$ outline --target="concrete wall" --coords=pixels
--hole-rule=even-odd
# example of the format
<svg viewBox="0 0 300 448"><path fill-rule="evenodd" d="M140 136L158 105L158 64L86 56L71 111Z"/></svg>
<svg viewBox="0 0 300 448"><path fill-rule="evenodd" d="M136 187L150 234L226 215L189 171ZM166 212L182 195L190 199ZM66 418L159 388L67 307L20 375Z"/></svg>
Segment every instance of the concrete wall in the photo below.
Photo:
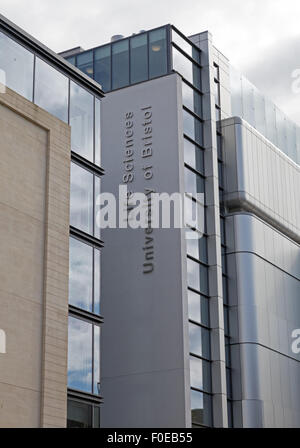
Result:
<svg viewBox="0 0 300 448"><path fill-rule="evenodd" d="M0 151L0 245L1 249L0 264L0 328L6 333L6 353L0 355L0 427L64 427L66 423L67 374L68 259L70 139L69 127L7 88L6 93L0 95Z"/></svg>
<svg viewBox="0 0 300 448"><path fill-rule="evenodd" d="M104 399L101 415L103 427L190 427L189 359L186 267L186 252L184 236L181 229L156 229L147 237L151 237L153 272L144 274L146 235L144 229L106 229L101 232L105 244L102 260L102 311L106 321L102 331L101 372L101 389ZM175 74L110 93L103 101L102 118L102 162L106 172L102 185L102 192L111 192L118 196L118 186L125 183L123 177L126 172L125 154L126 130L133 129L132 164L133 181L128 183L128 190L136 192L145 192L146 188L169 193L184 192L183 169L183 141L181 79ZM151 124L152 156L142 159L145 133L144 119L146 106L151 113ZM148 181L144 176L144 166L151 166L153 176ZM133 113L132 118L126 118L127 113Z"/></svg>

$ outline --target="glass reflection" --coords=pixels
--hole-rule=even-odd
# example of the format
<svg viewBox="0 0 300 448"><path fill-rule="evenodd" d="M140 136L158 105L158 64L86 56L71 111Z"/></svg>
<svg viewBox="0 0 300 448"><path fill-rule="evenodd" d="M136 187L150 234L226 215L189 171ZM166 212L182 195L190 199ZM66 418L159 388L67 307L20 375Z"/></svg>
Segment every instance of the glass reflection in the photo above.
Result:
<svg viewBox="0 0 300 448"><path fill-rule="evenodd" d="M71 187L70 210L70 221L71 225L89 234L93 234L93 174L74 163L71 163Z"/></svg>
<svg viewBox="0 0 300 448"><path fill-rule="evenodd" d="M208 299L193 291L188 290L188 301L189 319L200 324L207 326L209 326L209 314Z"/></svg>
<svg viewBox="0 0 300 448"><path fill-rule="evenodd" d="M49 65L39 58L36 58L35 75L35 103L64 122L68 122L68 90L69 82L68 78Z"/></svg>
<svg viewBox="0 0 300 448"><path fill-rule="evenodd" d="M194 144L185 138L184 141L184 162L201 173L204 174L204 151L202 150Z"/></svg>
<svg viewBox="0 0 300 448"><path fill-rule="evenodd" d="M94 79L101 85L104 92L110 91L111 87L111 47L112 46L109 45L96 49L94 54L95 62L95 70Z"/></svg>
<svg viewBox="0 0 300 448"><path fill-rule="evenodd" d="M71 136L71 142L72 150L76 152L80 155L93 162L93 132L94 110L94 97L84 89L71 81L70 86L70 114Z"/></svg>
<svg viewBox="0 0 300 448"><path fill-rule="evenodd" d="M182 82L182 89L183 105L185 106L200 117L202 116L202 112L201 103L202 102L201 95L187 84L183 81Z"/></svg>
<svg viewBox="0 0 300 448"><path fill-rule="evenodd" d="M211 392L211 380L210 367L210 363L204 360L197 358L193 356L190 356L190 377L191 387L202 390L206 392Z"/></svg>
<svg viewBox="0 0 300 448"><path fill-rule="evenodd" d="M86 74L92 78L94 73L93 68L93 51L88 51L90 52L80 53L77 56L77 68L84 72Z"/></svg>
<svg viewBox="0 0 300 448"><path fill-rule="evenodd" d="M189 137L200 145L203 145L203 135L202 122L185 110L183 110L183 123L184 133Z"/></svg>
<svg viewBox="0 0 300 448"><path fill-rule="evenodd" d="M208 330L190 322L189 325L189 333L190 351L192 354L209 359L210 357L209 331Z"/></svg>
<svg viewBox="0 0 300 448"><path fill-rule="evenodd" d="M186 231L187 233L186 243L187 247L187 254L200 261L204 263L207 263L207 238L200 233L189 229ZM191 234L193 231L194 235L194 238L192 234Z"/></svg>
<svg viewBox="0 0 300 448"><path fill-rule="evenodd" d="M100 252L98 249L94 249L94 313L100 315Z"/></svg>
<svg viewBox="0 0 300 448"><path fill-rule="evenodd" d="M33 75L34 55L23 47L8 37L4 34L0 32L0 68L3 72L5 79L6 86L32 102L33 97Z"/></svg>
<svg viewBox="0 0 300 448"><path fill-rule="evenodd" d="M100 166L101 154L101 122L100 124L101 116L101 103L99 99L95 97L95 164L99 166Z"/></svg>
<svg viewBox="0 0 300 448"><path fill-rule="evenodd" d="M188 42L183 38L173 29L172 30L172 41L182 49L182 50L199 63L200 63L200 51L196 49L193 45Z"/></svg>
<svg viewBox="0 0 300 448"><path fill-rule="evenodd" d="M131 77L130 82L135 83L143 81L148 78L148 51L147 38L147 34L143 34L130 38L130 47L131 51L130 58L130 67Z"/></svg>
<svg viewBox="0 0 300 448"><path fill-rule="evenodd" d="M69 303L79 308L92 312L93 310L93 248L90 246L74 238L70 238L70 260L69 283Z"/></svg>
<svg viewBox="0 0 300 448"><path fill-rule="evenodd" d="M202 193L204 195L205 189L204 182L204 178L203 178L198 174L194 172L187 167L185 167L185 192L188 193L195 198L197 198L197 194L201 194ZM198 196L198 200L200 200L204 205L204 196Z"/></svg>
<svg viewBox="0 0 300 448"><path fill-rule="evenodd" d="M150 78L152 78L164 75L167 73L167 50L166 31L165 27L149 32L149 74Z"/></svg>
<svg viewBox="0 0 300 448"><path fill-rule="evenodd" d="M173 63L173 69L176 71L184 78L197 88L199 89L201 88L200 75L200 68L186 57L179 51L174 47L172 47Z"/></svg>
<svg viewBox="0 0 300 448"><path fill-rule="evenodd" d="M115 89L123 87L129 84L129 43L127 39L112 43L112 88Z"/></svg>
<svg viewBox="0 0 300 448"><path fill-rule="evenodd" d="M92 405L73 400L68 400L67 415L67 428L92 428L92 415L93 409Z"/></svg>
<svg viewBox="0 0 300 448"><path fill-rule="evenodd" d="M204 207L201 203L190 198L189 196L185 195L184 202L184 211L185 225L189 227L197 229L201 233L205 233L205 211Z"/></svg>
<svg viewBox="0 0 300 448"><path fill-rule="evenodd" d="M212 422L211 398L212 397L208 395L191 389L191 404L192 422L195 424L203 425L207 426L211 426Z"/></svg>
<svg viewBox="0 0 300 448"><path fill-rule="evenodd" d="M98 326L94 326L94 386L93 390L94 394L98 394L100 391L100 327Z"/></svg>
<svg viewBox="0 0 300 448"><path fill-rule="evenodd" d="M70 316L69 319L68 348L68 387L87 392L92 393L92 324L87 322Z"/></svg>
<svg viewBox="0 0 300 448"><path fill-rule="evenodd" d="M187 260L187 276L188 286L195 290L200 292L208 296L208 276L207 267L189 258Z"/></svg>

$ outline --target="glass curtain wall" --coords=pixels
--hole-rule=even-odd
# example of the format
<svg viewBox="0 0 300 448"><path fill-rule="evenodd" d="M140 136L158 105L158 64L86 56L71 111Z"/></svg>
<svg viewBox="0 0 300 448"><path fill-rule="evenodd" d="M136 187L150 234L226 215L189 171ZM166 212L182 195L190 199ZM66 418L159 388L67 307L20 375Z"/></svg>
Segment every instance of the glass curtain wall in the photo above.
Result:
<svg viewBox="0 0 300 448"><path fill-rule="evenodd" d="M186 198L185 203L186 240L187 252L188 303L189 321L190 358L191 404L192 423L194 427L212 426L211 365L210 342L209 295L207 245L205 197L203 131L200 50L195 46L178 31L172 27L171 43L172 65L173 69L181 75L182 79L183 120L184 134L184 165ZM198 220L193 219L197 215Z"/></svg>
<svg viewBox="0 0 300 448"><path fill-rule="evenodd" d="M44 60L5 34L0 31L0 82L36 104L48 112L71 126L71 148L72 152L71 175L71 191L70 220L71 218L69 297L69 341L68 364L68 385L71 396L68 406L68 427L98 427L100 423L100 328L102 320L100 313L100 252L102 245L100 238L100 230L96 224L96 199L100 192L100 177L103 172L100 167L100 99ZM93 67L93 53L78 56L78 63L84 72L91 75ZM82 403L75 397L76 393L87 394Z"/></svg>
<svg viewBox="0 0 300 448"><path fill-rule="evenodd" d="M101 85L104 92L117 89L158 77L163 76L170 72L170 67L168 53L168 34L169 27L165 26L153 30L132 35L131 37L122 39L70 57L66 59L80 69L97 81Z"/></svg>
<svg viewBox="0 0 300 448"><path fill-rule="evenodd" d="M300 128L291 120L275 105L266 97L250 82L233 68L231 67L230 72L232 111L232 115L241 117L268 139L295 162L300 165Z"/></svg>

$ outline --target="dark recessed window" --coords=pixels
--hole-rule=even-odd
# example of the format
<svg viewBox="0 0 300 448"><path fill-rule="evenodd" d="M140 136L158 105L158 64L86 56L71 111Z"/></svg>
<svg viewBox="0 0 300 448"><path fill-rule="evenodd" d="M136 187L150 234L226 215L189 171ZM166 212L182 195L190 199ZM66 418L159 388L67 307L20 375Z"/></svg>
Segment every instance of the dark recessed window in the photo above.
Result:
<svg viewBox="0 0 300 448"><path fill-rule="evenodd" d="M123 87L129 85L129 42L127 38L118 42L112 43L112 88L115 89Z"/></svg>
<svg viewBox="0 0 300 448"><path fill-rule="evenodd" d="M99 405L95 405L86 403L71 399L68 399L67 418L67 428L100 428L100 409Z"/></svg>
<svg viewBox="0 0 300 448"><path fill-rule="evenodd" d="M164 75L167 73L167 45L166 28L162 28L149 32L149 74L150 78L152 78Z"/></svg>
<svg viewBox="0 0 300 448"><path fill-rule="evenodd" d="M95 68L94 79L99 83L100 83L104 92L111 90L111 45L106 46L102 47L95 50Z"/></svg>
<svg viewBox="0 0 300 448"><path fill-rule="evenodd" d="M130 51L131 49L130 58L130 69L131 77L130 82L135 83L143 81L148 79L148 53L147 34L142 34L131 38L130 41Z"/></svg>
<svg viewBox="0 0 300 448"><path fill-rule="evenodd" d="M79 69L89 76L93 78L94 73L93 64L93 53L94 52L90 51L89 52L81 53L77 55L77 68Z"/></svg>

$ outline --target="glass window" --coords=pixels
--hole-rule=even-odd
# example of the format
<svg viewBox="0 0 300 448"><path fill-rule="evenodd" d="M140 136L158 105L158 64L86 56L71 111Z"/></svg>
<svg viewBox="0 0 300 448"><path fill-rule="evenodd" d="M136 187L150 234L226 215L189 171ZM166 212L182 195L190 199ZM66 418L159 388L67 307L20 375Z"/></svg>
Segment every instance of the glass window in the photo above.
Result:
<svg viewBox="0 0 300 448"><path fill-rule="evenodd" d="M78 390L98 395L100 390L100 327L89 322L69 315L68 349L68 387Z"/></svg>
<svg viewBox="0 0 300 448"><path fill-rule="evenodd" d="M84 89L71 81L70 88L70 114L71 136L71 142L72 150L76 152L80 155L93 162L93 137L94 115L94 97Z"/></svg>
<svg viewBox="0 0 300 448"><path fill-rule="evenodd" d="M101 115L101 103L99 99L95 97L95 164L99 166L100 166L101 154L101 121L100 123Z"/></svg>
<svg viewBox="0 0 300 448"><path fill-rule="evenodd" d="M251 126L255 127L255 123L254 102L254 93L253 86L246 78L242 78L242 82L243 104L243 117Z"/></svg>
<svg viewBox="0 0 300 448"><path fill-rule="evenodd" d="M187 254L200 261L204 263L207 263L207 238L200 233L199 232L188 229L186 232L187 236L186 240L187 250Z"/></svg>
<svg viewBox="0 0 300 448"><path fill-rule="evenodd" d="M188 286L195 290L200 292L208 296L208 276L207 267L189 258L187 260L187 276Z"/></svg>
<svg viewBox="0 0 300 448"><path fill-rule="evenodd" d="M232 115L234 116L243 117L242 91L242 81L241 76L236 70L231 67L230 70L230 79L231 99Z"/></svg>
<svg viewBox="0 0 300 448"><path fill-rule="evenodd" d="M71 163L71 188L70 211L70 221L71 225L89 234L93 234L93 174L74 163Z"/></svg>
<svg viewBox="0 0 300 448"><path fill-rule="evenodd" d="M214 83L215 87L215 105L216 103L219 107L220 105L220 84L217 82Z"/></svg>
<svg viewBox="0 0 300 448"><path fill-rule="evenodd" d="M182 82L182 89L183 105L199 116L201 117L202 115L202 109L201 107L202 99L200 94L183 81Z"/></svg>
<svg viewBox="0 0 300 448"><path fill-rule="evenodd" d="M92 425L93 417L92 419L93 406L89 404L69 399L68 401L67 414L67 428L91 428L94 426Z"/></svg>
<svg viewBox="0 0 300 448"><path fill-rule="evenodd" d="M275 106L269 99L265 98L266 117L266 121L267 137L273 144L277 146L277 141L276 122L276 114L275 110L276 110Z"/></svg>
<svg viewBox="0 0 300 448"><path fill-rule="evenodd" d="M184 213L185 223L187 227L195 228L201 233L205 233L205 210L203 205L198 201L191 199L189 196L185 195L184 202Z"/></svg>
<svg viewBox="0 0 300 448"><path fill-rule="evenodd" d="M68 123L68 98L69 82L68 78L40 59L36 57L35 76L35 96L34 100L36 104L63 121Z"/></svg>
<svg viewBox="0 0 300 448"><path fill-rule="evenodd" d="M185 192L188 193L195 198L197 198L203 205L204 203L204 195L205 191L204 178L187 167L185 167Z"/></svg>
<svg viewBox="0 0 300 448"><path fill-rule="evenodd" d="M266 134L266 126L265 105L265 101L264 97L258 90L254 88L254 98L255 118L255 126L256 128L261 134L265 136Z"/></svg>
<svg viewBox="0 0 300 448"><path fill-rule="evenodd" d="M184 78L197 88L201 90L200 72L200 68L190 60L174 47L172 47L173 63L173 69L176 71Z"/></svg>
<svg viewBox="0 0 300 448"><path fill-rule="evenodd" d="M70 239L70 255L69 286L69 303L77 307L93 313L93 248L90 246L72 237Z"/></svg>
<svg viewBox="0 0 300 448"><path fill-rule="evenodd" d="M206 329L198 325L194 324L190 322L189 325L189 334L190 348L190 352L195 355L209 359L210 357L210 347L209 334L209 330Z"/></svg>
<svg viewBox="0 0 300 448"><path fill-rule="evenodd" d="M207 392L211 392L211 374L210 363L204 360L197 358L193 356L190 356L190 377L191 387L197 389Z"/></svg>
<svg viewBox="0 0 300 448"><path fill-rule="evenodd" d="M33 98L33 75L34 55L23 47L8 37L4 34L0 32L0 70L4 73L3 77L4 77L6 86L31 101Z"/></svg>
<svg viewBox="0 0 300 448"><path fill-rule="evenodd" d="M212 424L212 415L211 396L191 389L191 403L192 423L200 425L211 426Z"/></svg>
<svg viewBox="0 0 300 448"><path fill-rule="evenodd" d="M99 239L100 239L100 235L101 231L100 227L97 222L97 216L99 211L100 213L100 202L96 199L99 197L100 193L100 179L98 176L94 176L94 183L95 193L94 198L95 204L94 209L95 207L94 216L94 236Z"/></svg>
<svg viewBox="0 0 300 448"><path fill-rule="evenodd" d="M66 62L67 60L70 64L75 65L76 63L76 58L75 56L72 56L64 58L66 59Z"/></svg>
<svg viewBox="0 0 300 448"><path fill-rule="evenodd" d="M87 392L92 393L92 383L93 357L92 350L93 328L91 323L70 316L69 319L68 346L68 387Z"/></svg>
<svg viewBox="0 0 300 448"><path fill-rule="evenodd" d="M95 57L95 68L94 79L101 85L104 92L108 92L111 88L111 44L106 46L102 47L95 50L94 59Z"/></svg>
<svg viewBox="0 0 300 448"><path fill-rule="evenodd" d="M185 110L183 110L183 123L184 133L189 137L196 142L201 145L203 145L203 129L202 122Z"/></svg>
<svg viewBox="0 0 300 448"><path fill-rule="evenodd" d="M182 50L199 63L200 63L200 51L198 50L191 44L183 38L173 29L172 30L172 41L182 49Z"/></svg>
<svg viewBox="0 0 300 448"><path fill-rule="evenodd" d="M166 31L165 27L149 32L149 77L152 78L164 75L167 73L167 52Z"/></svg>
<svg viewBox="0 0 300 448"><path fill-rule="evenodd" d="M89 51L87 52L81 53L77 55L77 68L79 69L89 76L93 78L94 73L93 66L93 51Z"/></svg>
<svg viewBox="0 0 300 448"><path fill-rule="evenodd" d="M214 65L214 78L217 80L219 80L219 66L215 64Z"/></svg>
<svg viewBox="0 0 300 448"><path fill-rule="evenodd" d="M100 251L96 249L94 251L94 313L100 315Z"/></svg>
<svg viewBox="0 0 300 448"><path fill-rule="evenodd" d="M193 291L188 290L188 301L189 319L200 324L207 326L209 326L209 308L208 299Z"/></svg>
<svg viewBox="0 0 300 448"><path fill-rule="evenodd" d="M112 88L115 89L123 87L129 85L129 43L127 39L112 43Z"/></svg>
<svg viewBox="0 0 300 448"><path fill-rule="evenodd" d="M100 428L100 405L94 405L82 402L76 400L68 399L67 420L67 428Z"/></svg>
<svg viewBox="0 0 300 448"><path fill-rule="evenodd" d="M201 173L202 174L204 174L204 151L191 142L185 138L184 141L184 162Z"/></svg>
<svg viewBox="0 0 300 448"><path fill-rule="evenodd" d="M131 77L130 82L135 83L143 81L148 79L148 54L147 33L138 35L130 39L130 47L131 51L130 58L130 69Z"/></svg>

